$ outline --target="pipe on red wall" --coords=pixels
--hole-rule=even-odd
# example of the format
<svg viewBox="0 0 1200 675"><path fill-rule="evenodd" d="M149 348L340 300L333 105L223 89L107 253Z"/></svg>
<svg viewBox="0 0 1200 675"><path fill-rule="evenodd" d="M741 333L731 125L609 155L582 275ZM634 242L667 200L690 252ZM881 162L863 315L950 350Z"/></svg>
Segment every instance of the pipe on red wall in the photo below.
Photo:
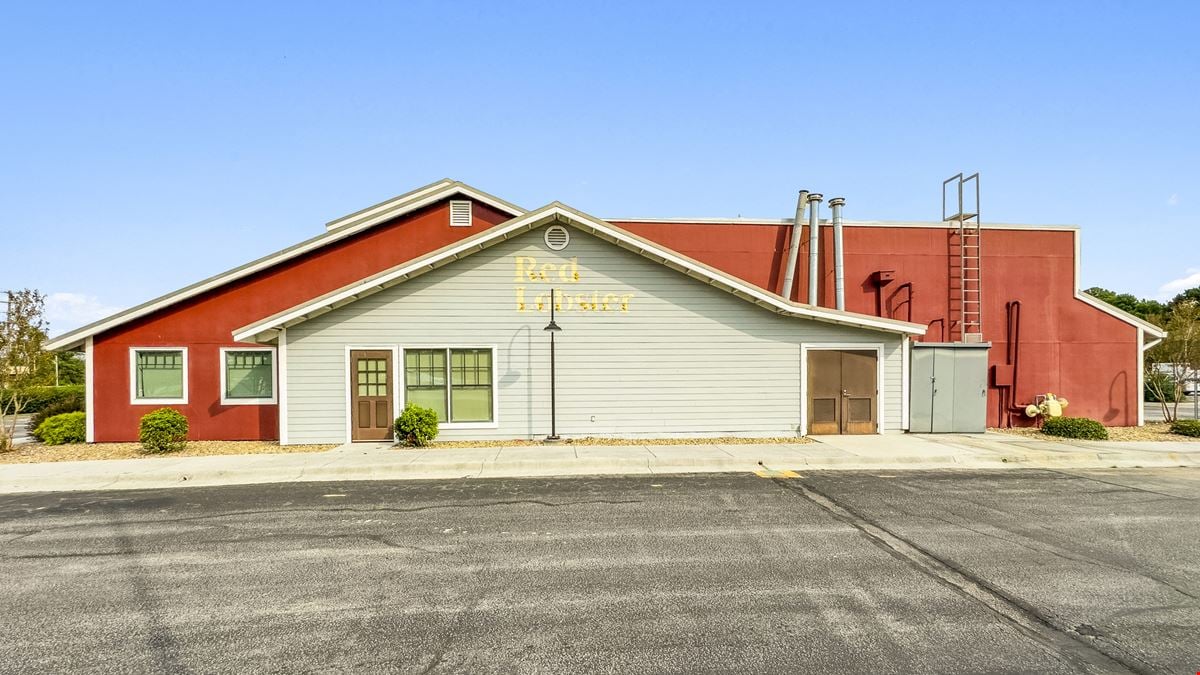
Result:
<svg viewBox="0 0 1200 675"><path fill-rule="evenodd" d="M1017 392L1019 377L1020 333L1021 303L1018 299L1006 303L1006 351L1005 360L1006 366L1011 367L1012 375L1011 385L1001 388L999 400L1000 406L1000 421L1002 426L1006 428L1012 428L1012 413L1023 409L1015 404L1019 399Z"/></svg>

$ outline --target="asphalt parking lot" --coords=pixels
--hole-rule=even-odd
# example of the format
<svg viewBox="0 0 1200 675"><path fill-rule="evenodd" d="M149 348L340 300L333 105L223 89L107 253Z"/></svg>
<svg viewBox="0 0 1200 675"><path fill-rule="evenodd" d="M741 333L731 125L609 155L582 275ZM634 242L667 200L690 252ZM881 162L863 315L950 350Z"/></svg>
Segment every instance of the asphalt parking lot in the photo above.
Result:
<svg viewBox="0 0 1200 675"><path fill-rule="evenodd" d="M1197 672L1200 668L1200 469L1108 471L834 472L779 479L737 474L682 476L282 484L121 492L8 495L0 497L0 521L5 589L0 598L0 664L12 672L782 672Z"/></svg>

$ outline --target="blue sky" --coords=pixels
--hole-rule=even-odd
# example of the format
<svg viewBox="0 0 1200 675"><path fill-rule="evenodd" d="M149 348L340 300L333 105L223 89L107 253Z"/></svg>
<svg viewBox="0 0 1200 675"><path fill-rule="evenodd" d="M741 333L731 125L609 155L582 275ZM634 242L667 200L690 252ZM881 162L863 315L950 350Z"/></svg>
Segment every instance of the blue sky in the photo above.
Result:
<svg viewBox="0 0 1200 675"><path fill-rule="evenodd" d="M931 220L940 216L940 181L958 171L983 172L985 221L1082 225L1084 282L1156 298L1200 271L1200 2L711 4L684 3L0 3L0 288L34 287L50 294L54 334L321 233L323 222L444 176L460 179L529 208L557 199L600 216L790 216L799 187L847 196L848 219Z"/></svg>

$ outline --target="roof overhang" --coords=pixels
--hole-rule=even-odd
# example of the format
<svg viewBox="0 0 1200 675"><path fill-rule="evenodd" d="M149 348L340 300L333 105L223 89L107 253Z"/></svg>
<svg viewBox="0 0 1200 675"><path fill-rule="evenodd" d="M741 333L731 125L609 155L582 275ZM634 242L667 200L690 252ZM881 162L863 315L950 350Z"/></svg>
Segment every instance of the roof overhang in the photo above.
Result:
<svg viewBox="0 0 1200 675"><path fill-rule="evenodd" d="M323 247L388 221L451 197L459 195L488 205L513 217L525 213L524 209L457 181L443 179L329 223L326 233L165 295L49 340L43 348L49 351L77 349L83 346L86 339L226 284Z"/></svg>
<svg viewBox="0 0 1200 675"><path fill-rule="evenodd" d="M295 325L431 271L516 236L553 222L564 224L586 232L776 313L825 322L906 335L923 335L928 327L923 325L793 302L594 217L558 202L554 202L439 250L238 329L232 333L235 341L269 341L277 337L278 331Z"/></svg>

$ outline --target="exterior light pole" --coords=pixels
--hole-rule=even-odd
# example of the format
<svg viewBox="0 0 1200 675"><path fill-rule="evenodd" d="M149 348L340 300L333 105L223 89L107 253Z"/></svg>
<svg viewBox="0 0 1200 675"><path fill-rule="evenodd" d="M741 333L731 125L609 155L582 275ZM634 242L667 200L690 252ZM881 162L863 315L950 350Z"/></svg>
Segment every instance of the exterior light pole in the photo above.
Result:
<svg viewBox="0 0 1200 675"><path fill-rule="evenodd" d="M552 287L550 295L550 322L543 330L550 333L550 361L551 371L550 375L551 385L551 431L544 441L549 442L557 442L561 440L556 431L556 375L555 352L555 334L563 329L555 322L555 291Z"/></svg>

